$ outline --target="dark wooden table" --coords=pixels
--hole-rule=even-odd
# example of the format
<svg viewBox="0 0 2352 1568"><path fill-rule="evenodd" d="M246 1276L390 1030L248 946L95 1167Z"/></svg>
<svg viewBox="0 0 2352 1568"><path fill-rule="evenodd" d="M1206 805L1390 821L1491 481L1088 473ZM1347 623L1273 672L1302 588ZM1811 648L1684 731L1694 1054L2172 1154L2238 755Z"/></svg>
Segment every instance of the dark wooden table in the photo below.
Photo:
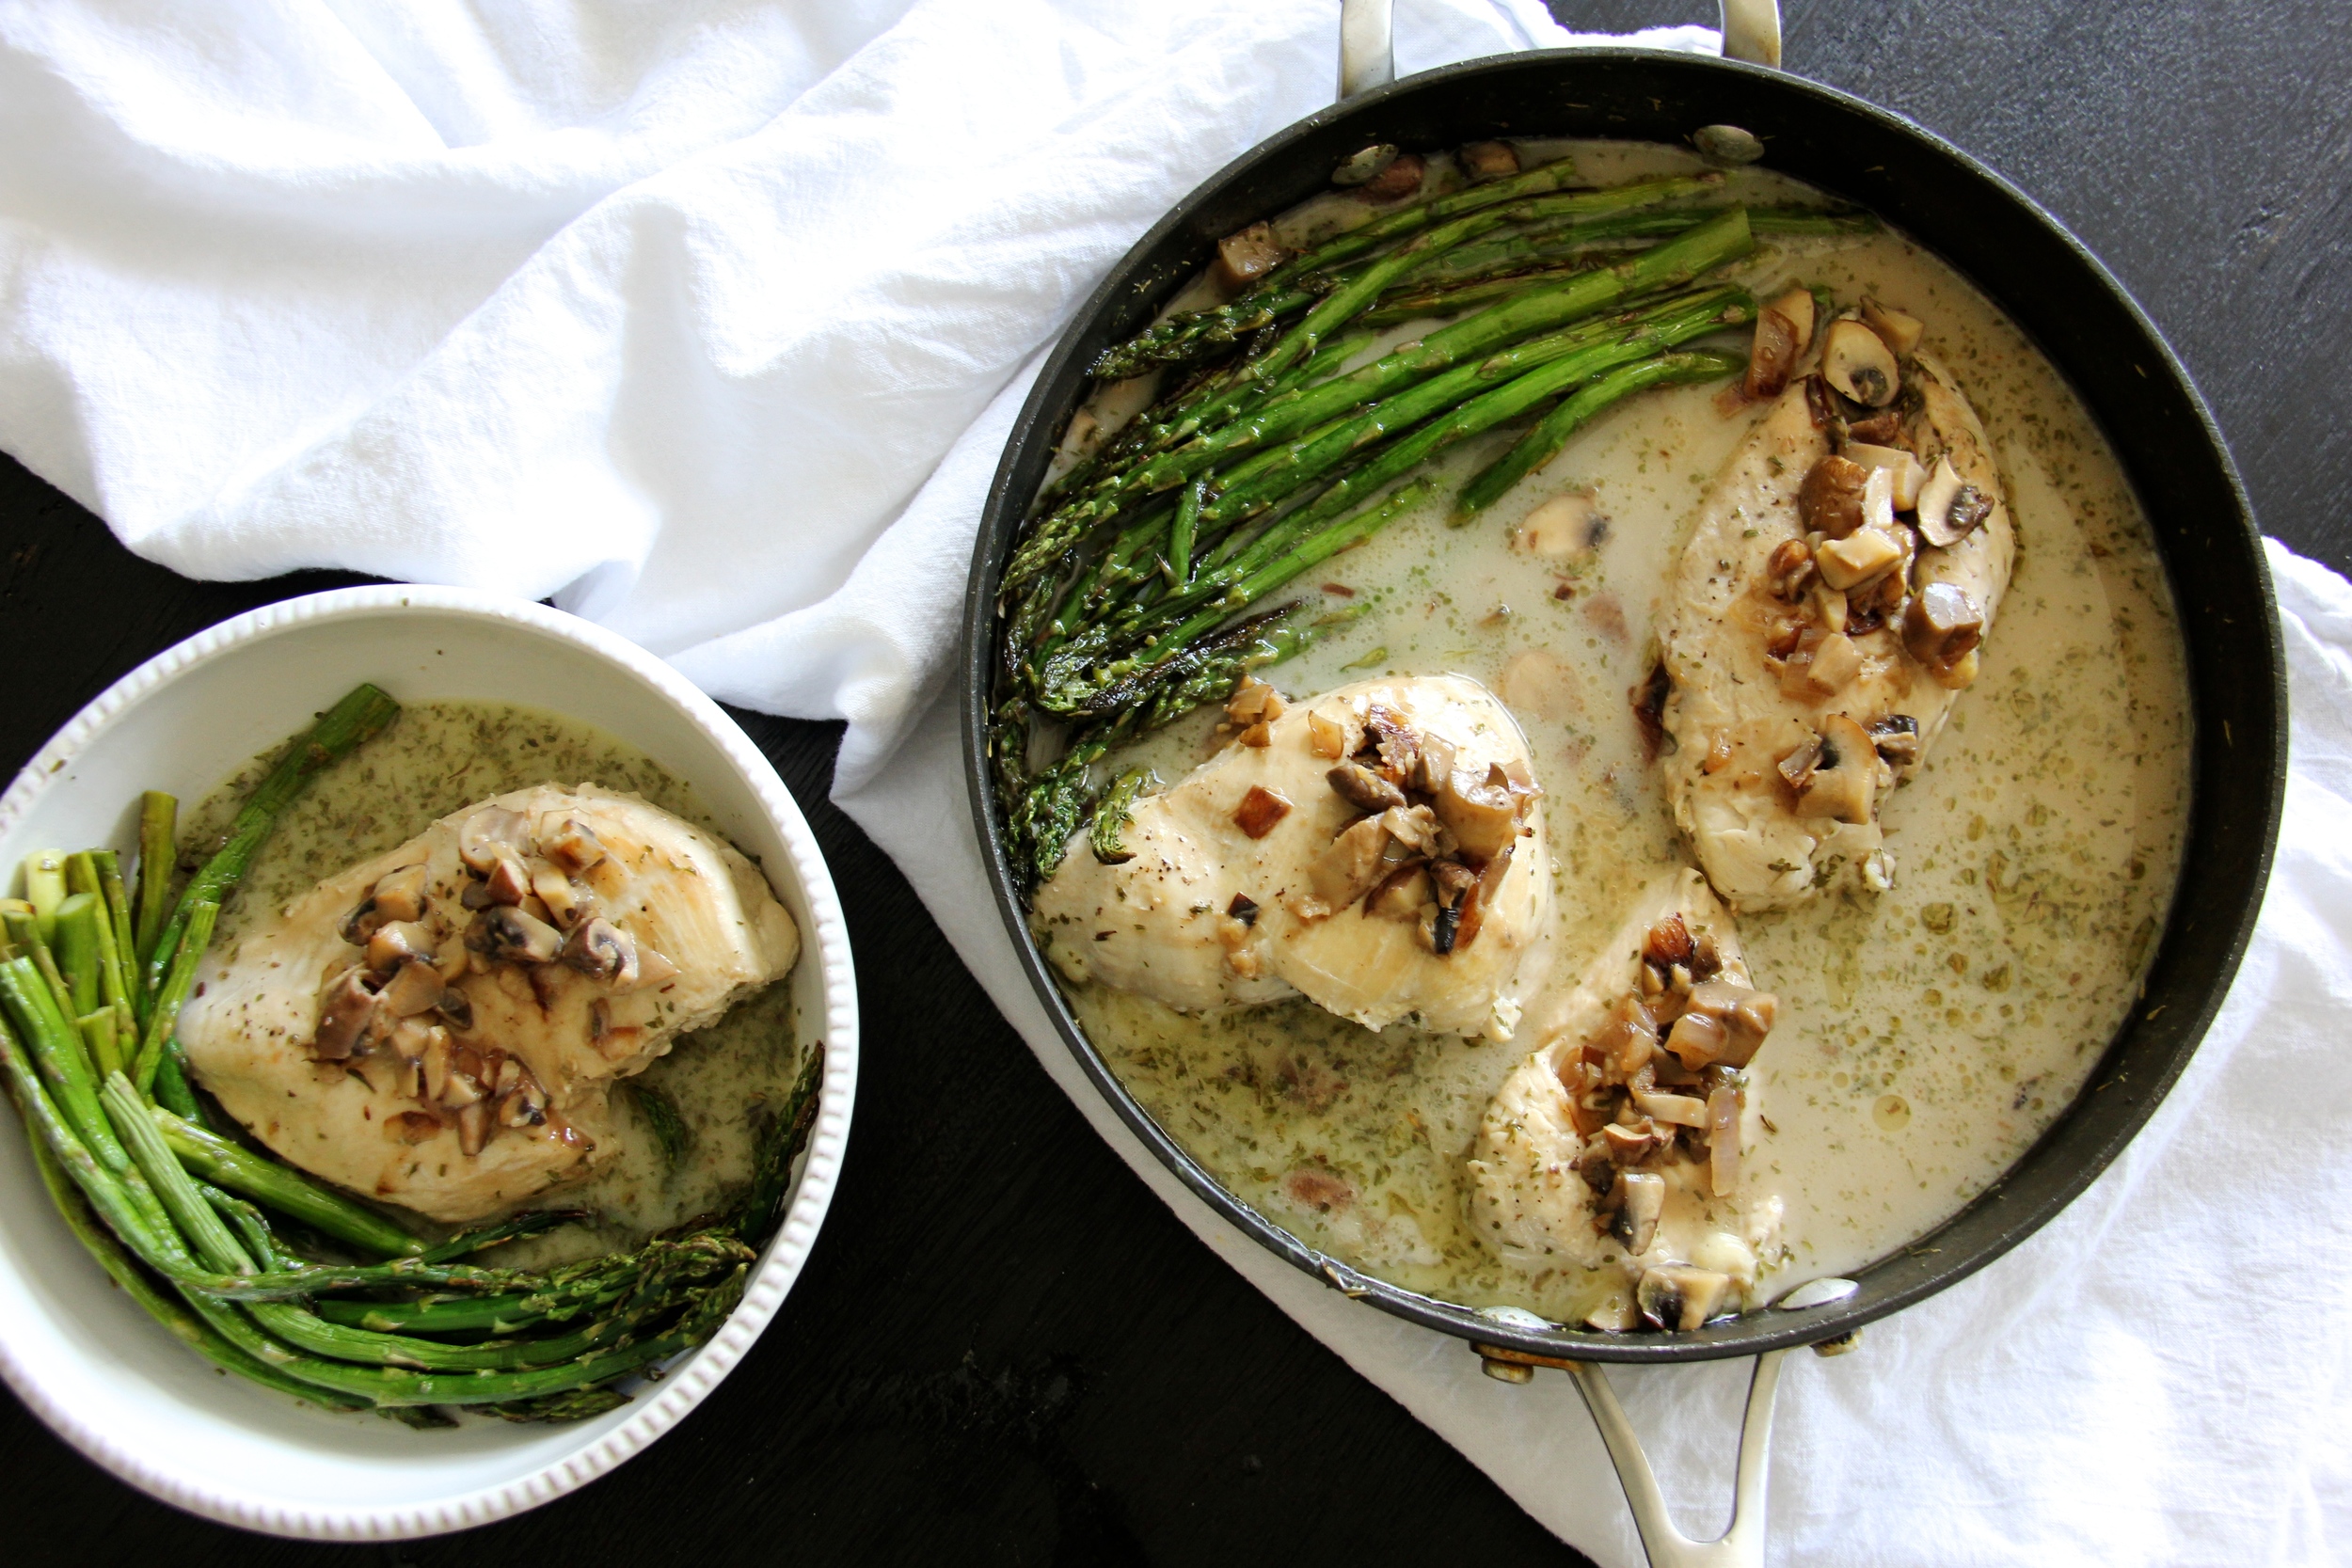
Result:
<svg viewBox="0 0 2352 1568"><path fill-rule="evenodd" d="M462 1536L365 1551L404 1562L1200 1562L1578 1561L1475 1470L1216 1262L1096 1139L984 999L892 865L825 800L838 727L740 715L797 793L830 857L856 944L866 1036L855 1137L830 1220L800 1285L751 1356L684 1426L613 1476L549 1508ZM2267 531L2344 570L2352 557L2352 35L2335 0L2082 5L2067 0L1912 0L1866 5L1789 4L1789 68L1904 112L1986 159L2065 220L2123 279L2169 335L2217 411ZM0 458L0 666L12 673L12 700L0 714L0 767L12 771L81 705L142 659L216 621L259 604L349 580L318 574L243 585L186 582L124 553L100 522L8 460ZM180 1568L353 1561L363 1550L261 1540L174 1513L85 1464L13 1401L0 1401L0 1551L19 1565L171 1560ZM1712 19L1707 0L1555 0L1565 21L1589 29Z"/></svg>

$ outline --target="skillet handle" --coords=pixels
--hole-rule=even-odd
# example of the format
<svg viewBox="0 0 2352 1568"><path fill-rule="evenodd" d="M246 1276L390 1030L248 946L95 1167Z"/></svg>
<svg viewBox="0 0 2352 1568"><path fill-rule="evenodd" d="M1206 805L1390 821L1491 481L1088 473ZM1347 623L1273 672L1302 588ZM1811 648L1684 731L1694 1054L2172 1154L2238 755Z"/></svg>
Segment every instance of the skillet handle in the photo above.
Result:
<svg viewBox="0 0 2352 1568"><path fill-rule="evenodd" d="M1393 38L1393 0L1342 0L1338 100L1343 101L1394 80ZM1721 0L1723 52L1724 57L1778 68L1782 58L1782 30L1779 0Z"/></svg>
<svg viewBox="0 0 2352 1568"><path fill-rule="evenodd" d="M1756 1359L1746 1404L1736 1467L1733 1515L1723 1536L1697 1542L1682 1534L1674 1523L1654 1473L1601 1364L1541 1356L1485 1344L1474 1346L1485 1359L1488 1372L1508 1381L1526 1382L1537 1366L1558 1367L1572 1375L1612 1457L1651 1568L1760 1568L1764 1559L1766 1482L1775 1393L1785 1350L1766 1352Z"/></svg>

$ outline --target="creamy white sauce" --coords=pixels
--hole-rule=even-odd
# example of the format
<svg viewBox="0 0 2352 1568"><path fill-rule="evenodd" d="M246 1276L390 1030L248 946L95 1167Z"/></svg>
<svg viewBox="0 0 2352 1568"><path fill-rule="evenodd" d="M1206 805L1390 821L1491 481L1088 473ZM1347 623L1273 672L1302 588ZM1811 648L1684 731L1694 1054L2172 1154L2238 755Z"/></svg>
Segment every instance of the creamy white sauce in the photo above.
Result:
<svg viewBox="0 0 2352 1568"><path fill-rule="evenodd" d="M405 702L398 719L375 738L321 774L280 819L222 915L214 948L226 956L256 912L282 907L336 871L403 844L439 817L479 800L536 784L591 783L630 792L714 834L721 829L689 786L642 752L586 722L523 706L466 701ZM492 1257L502 1267L537 1267L635 1245L651 1233L726 1207L752 1176L755 1118L764 1105L783 1102L799 1065L790 986L779 984L739 1005L720 1023L688 1036L628 1084L656 1088L673 1100L691 1136L673 1165L626 1085L614 1092L612 1118L626 1147L583 1181L551 1191L545 1206L589 1211L592 1221L501 1247ZM241 802L278 753L256 758L183 815L182 839L183 865L211 853ZM403 1224L437 1235L441 1232L413 1212L390 1210Z"/></svg>
<svg viewBox="0 0 2352 1568"><path fill-rule="evenodd" d="M2176 618L2141 513L2104 439L2063 381L2004 317L1947 266L1893 232L1831 239L1774 239L1737 275L1759 294L1792 282L1825 284L1849 304L1866 293L1915 315L1979 412L1996 450L2020 538L2020 562L1974 685L1922 773L1895 795L1883 816L1900 876L1891 894L1836 896L1738 923L1758 982L1782 997L1782 1022L1751 1070L1772 1131L1748 1153L1744 1186L1783 1197L1787 1254L1767 1295L1816 1275L1851 1273L1931 1231L2006 1169L2072 1099L2133 999L2176 879L2188 787L2188 708ZM1722 417L1710 386L1646 394L1600 418L1486 515L1456 531L1432 507L1300 582L1307 595L1371 609L1268 677L1289 694L1310 693L1369 674L1464 673L1492 686L1526 727L1547 800L1557 882L1554 974L1566 984L1660 869L1691 863L1631 717L1627 693L1650 669L1661 593L1702 493L1756 413ZM1199 1018L1092 987L1072 996L1088 1033L1141 1103L1232 1193L1320 1249L1405 1287L1474 1306L1512 1305L1571 1321L1594 1299L1594 1280L1507 1270L1467 1227L1461 1165L1493 1089L1539 1040L1540 1005L1511 1043L1359 1029L1300 1003ZM1562 563L1513 548L1513 527L1544 499L1589 490L1608 531L1589 559ZM1674 149L1579 144L1581 172L1603 184L1696 166ZM1213 713L1149 739L1135 753L1174 779L1207 753ZM1820 199L1796 182L1744 170L1727 193L1757 203ZM1514 429L1457 451L1446 470L1457 483L1515 439Z"/></svg>

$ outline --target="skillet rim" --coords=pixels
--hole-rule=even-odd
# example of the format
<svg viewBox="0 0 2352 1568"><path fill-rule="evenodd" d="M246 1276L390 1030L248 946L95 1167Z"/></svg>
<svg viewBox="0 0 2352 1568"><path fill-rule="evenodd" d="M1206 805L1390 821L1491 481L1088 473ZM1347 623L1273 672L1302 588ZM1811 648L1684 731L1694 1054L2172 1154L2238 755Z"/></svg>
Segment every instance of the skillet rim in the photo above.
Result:
<svg viewBox="0 0 2352 1568"><path fill-rule="evenodd" d="M1775 70L1710 56L1627 48L1568 48L1488 56L1419 73L1303 118L1242 153L1186 195L1136 241L1075 312L1040 371L990 485L967 580L960 713L970 806L993 899L1032 989L1089 1082L1165 1167L1216 1212L1294 1267L1389 1313L1451 1336L1543 1356L1634 1364L1725 1358L1837 1338L1961 1281L2028 1239L2090 1186L2145 1124L2184 1070L2230 989L2259 914L2282 813L2287 754L2285 657L2272 585L2251 507L2217 426L2185 370L2136 300L2080 241L2024 192L1935 133L1848 93ZM1973 185L2075 272L2069 282L2115 313L2100 325L2128 344L2146 395L2185 429L2174 433L2227 518L2206 515L2207 537L2161 526L2143 474L2098 410L2110 398L2071 366L2097 350L2058 351L2000 292L1938 245L1920 243L2008 313L2076 392L2116 453L2151 523L2181 623L2195 729L2182 872L2138 1004L2162 992L2156 1006L2126 1015L2074 1099L2003 1174L1942 1225L1856 1274L1861 1288L1843 1301L1803 1310L1759 1309L1691 1332L1614 1335L1574 1327L1521 1327L1390 1284L1308 1246L1215 1181L1136 1102L1084 1035L1025 925L996 822L986 754L996 578L1064 421L1083 396L1098 328L1122 312L1143 319L1204 260L1211 227L1182 243L1200 214L1258 175L1298 156L1300 147L1422 98L1513 73L1602 79L1613 71L1690 75L1696 94L1712 79L1768 96L1778 92L1812 122L1848 120L1945 166L1951 191ZM2239 573L2234 606L2196 608L2184 555L2200 544ZM2218 927L2183 894L2215 876L2234 883ZM2230 628L2249 593L2259 609L2260 637L2213 631L2208 617ZM1935 1242L1990 1223L1993 1228L1947 1261ZM2257 819L2217 817L2217 788ZM1852 196L1811 171L1788 171L1836 195ZM2193 578L2198 594L2212 594L2216 578ZM1901 201L1864 200L1876 213ZM1630 128L1623 139L1661 139ZM2202 978L2181 979L2185 959ZM2251 723L2241 749L2233 730ZM1918 226L1888 219L1911 237Z"/></svg>

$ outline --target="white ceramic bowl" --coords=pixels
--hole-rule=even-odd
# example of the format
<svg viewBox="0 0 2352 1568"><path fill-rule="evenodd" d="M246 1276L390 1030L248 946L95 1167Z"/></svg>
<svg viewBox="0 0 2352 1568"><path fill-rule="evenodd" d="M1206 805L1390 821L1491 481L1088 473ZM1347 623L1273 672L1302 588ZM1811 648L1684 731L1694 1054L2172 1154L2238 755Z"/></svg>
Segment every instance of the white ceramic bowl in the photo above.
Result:
<svg viewBox="0 0 2352 1568"><path fill-rule="evenodd" d="M192 801L364 679L403 699L475 698L527 704L589 720L651 754L692 785L731 839L760 863L802 931L804 950L791 977L802 1034L826 1045L821 1104L784 1222L722 1331L622 1408L587 1422L551 1426L469 1420L454 1431L416 1431L371 1415L330 1415L219 1372L167 1334L109 1283L60 1222L40 1182L14 1116L0 1120L0 1375L59 1433L120 1478L179 1507L244 1528L313 1539L385 1539L426 1535L481 1524L550 1500L613 1468L675 1425L739 1361L776 1310L804 1262L831 1198L846 1146L856 1074L856 1003L849 942L828 871L803 817L771 765L716 705L659 659L584 621L530 603L447 588L366 587L295 598L218 625L142 666L85 708L0 795L0 868L40 847L134 847L137 792L161 787Z"/></svg>

